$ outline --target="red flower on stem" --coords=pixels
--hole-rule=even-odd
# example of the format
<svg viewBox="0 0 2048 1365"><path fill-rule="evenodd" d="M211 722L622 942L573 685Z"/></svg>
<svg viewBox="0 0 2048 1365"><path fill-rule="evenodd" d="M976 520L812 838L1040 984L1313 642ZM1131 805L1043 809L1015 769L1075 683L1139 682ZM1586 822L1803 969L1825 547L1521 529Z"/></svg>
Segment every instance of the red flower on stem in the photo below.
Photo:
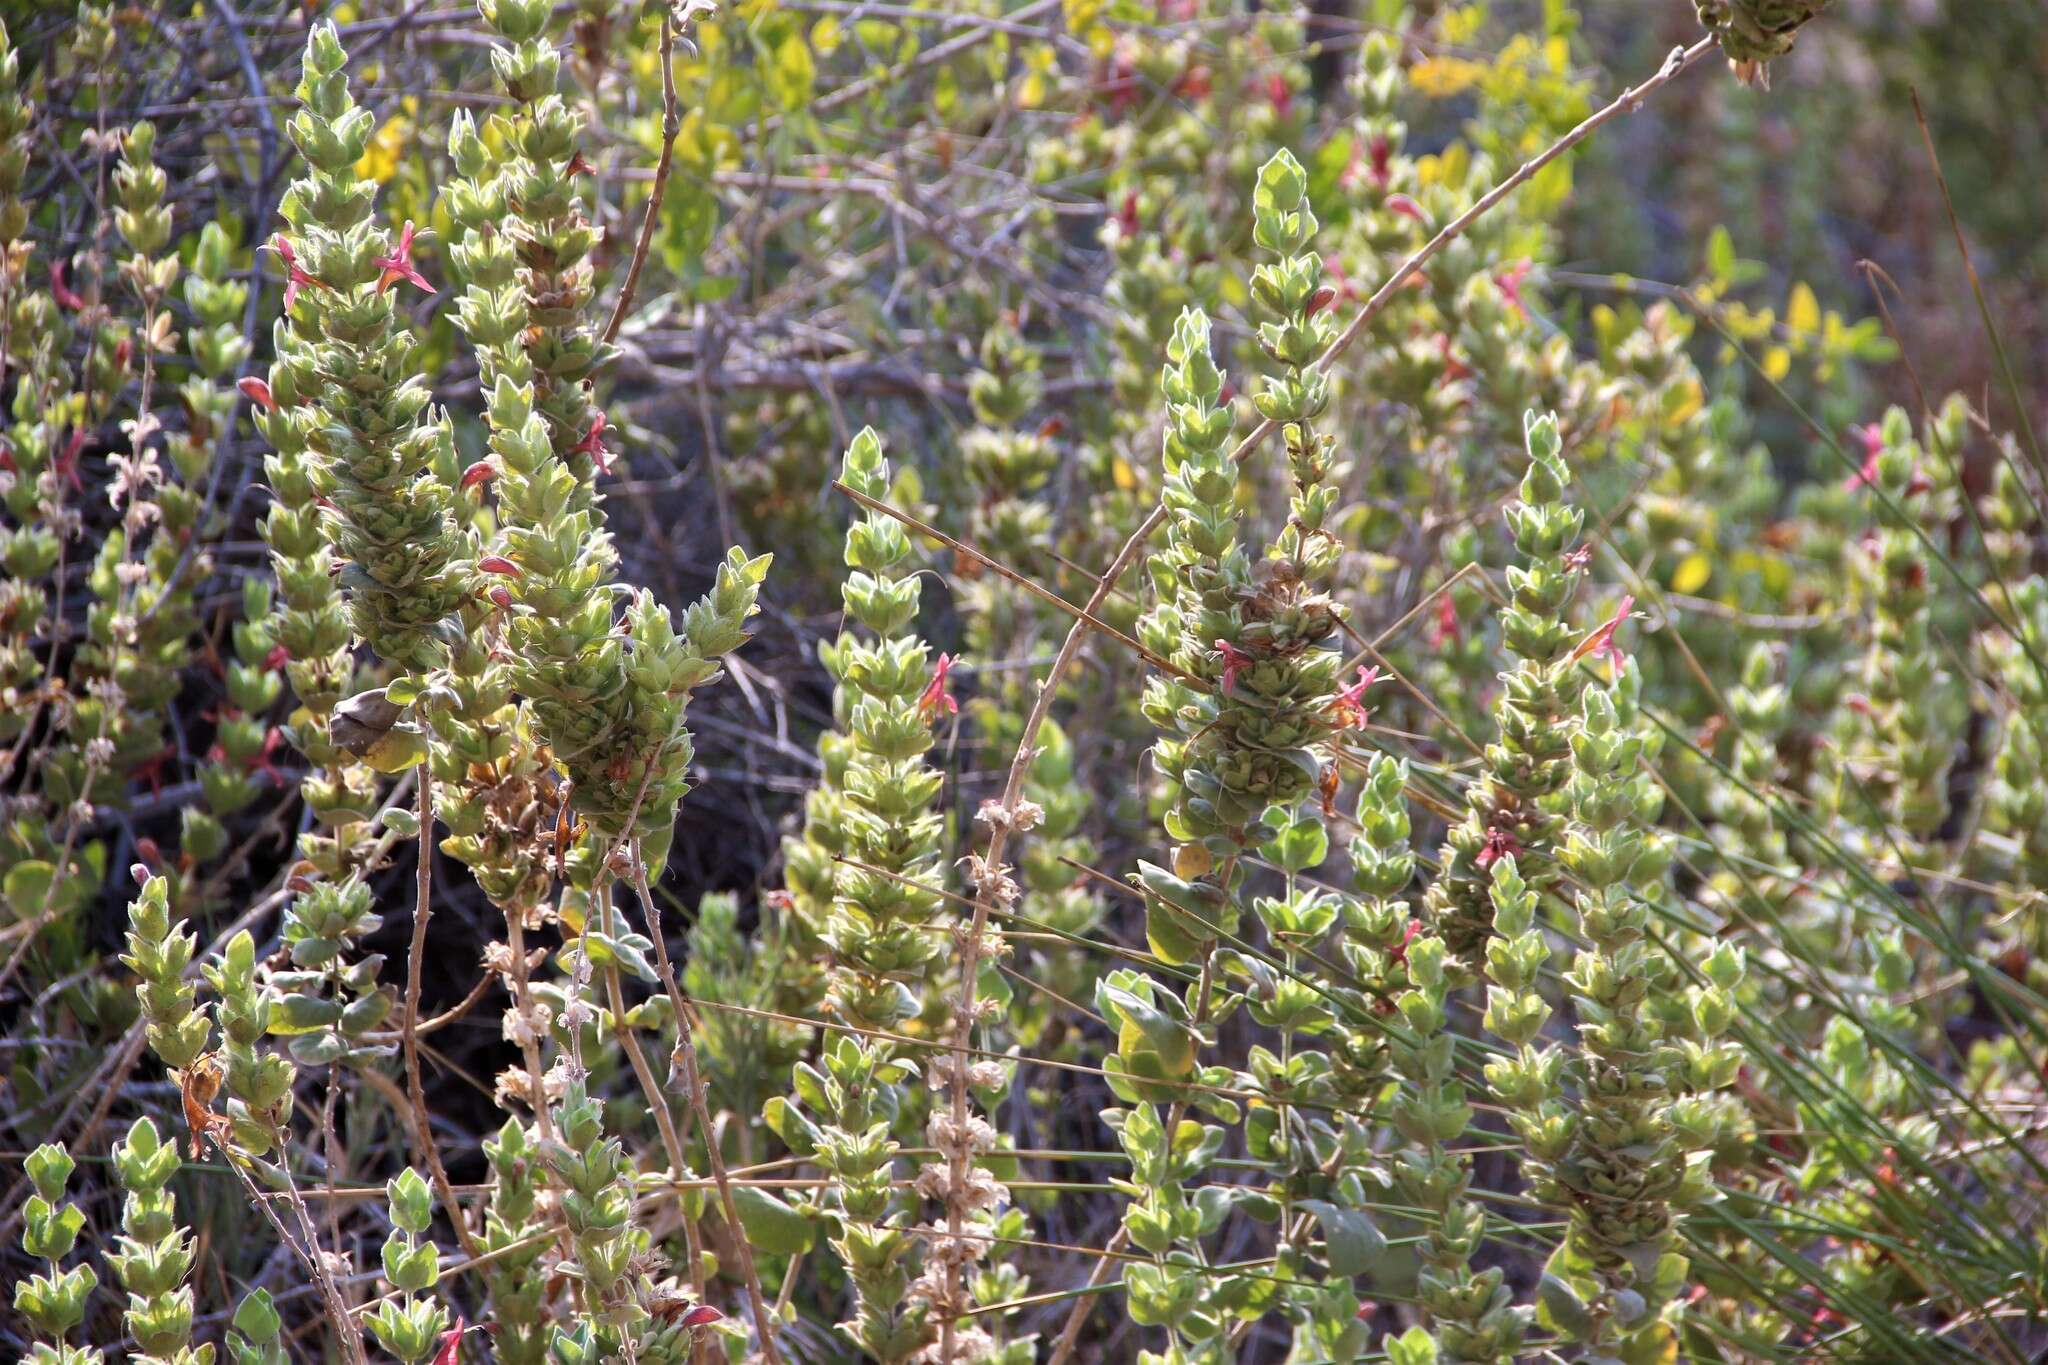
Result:
<svg viewBox="0 0 2048 1365"><path fill-rule="evenodd" d="M1223 667L1221 682L1222 691L1226 696L1232 693L1239 674L1254 665L1256 661L1248 654L1222 639L1218 639L1214 643L1216 649L1222 657Z"/></svg>
<svg viewBox="0 0 2048 1365"><path fill-rule="evenodd" d="M60 258L53 261L50 268L50 288L52 296L59 305L71 311L82 311L86 306L86 300L69 287L66 281L67 262Z"/></svg>
<svg viewBox="0 0 2048 1365"><path fill-rule="evenodd" d="M1586 657L1610 659L1617 670L1625 661L1625 654L1613 639L1617 630L1632 615L1633 599L1632 595L1624 596L1615 614L1592 632L1577 646L1569 657L1568 662L1575 662Z"/></svg>
<svg viewBox="0 0 2048 1365"><path fill-rule="evenodd" d="M1864 444L1865 457L1861 467L1844 481L1843 488L1848 491L1865 486L1874 486L1878 476L1878 466L1883 447L1882 429L1877 423L1870 423L1853 431Z"/></svg>
<svg viewBox="0 0 2048 1365"><path fill-rule="evenodd" d="M403 224L397 249L391 254L377 258L374 263L381 271L376 290L381 295L396 281L403 279L430 294L437 292L413 264L411 254L415 233L414 224L409 220Z"/></svg>
<svg viewBox="0 0 2048 1365"><path fill-rule="evenodd" d="M1290 113L1293 99L1293 92L1281 73L1275 72L1267 77L1265 84L1265 94L1272 105L1277 117L1284 118Z"/></svg>
<svg viewBox="0 0 2048 1365"><path fill-rule="evenodd" d="M459 489L465 492L496 477L496 470L489 460L480 460L473 463L464 470L459 481Z"/></svg>
<svg viewBox="0 0 2048 1365"><path fill-rule="evenodd" d="M1135 237L1140 227L1138 197L1134 190L1126 194L1116 215L1116 222L1122 236L1126 238Z"/></svg>
<svg viewBox="0 0 2048 1365"><path fill-rule="evenodd" d="M271 412L277 411L279 406L274 397L271 389L265 380L255 376L246 376L237 381L237 389L254 404L266 411Z"/></svg>
<svg viewBox="0 0 2048 1365"><path fill-rule="evenodd" d="M942 706L949 715L958 715L957 701L948 690L948 678L955 661L949 654L941 653L937 658L931 678L918 700L917 707L920 715L931 718Z"/></svg>
<svg viewBox="0 0 2048 1365"><path fill-rule="evenodd" d="M1345 728L1364 727L1372 711L1363 702L1364 694L1381 679L1378 668L1360 666L1356 681L1340 689L1332 699L1332 706Z"/></svg>
<svg viewBox="0 0 2048 1365"><path fill-rule="evenodd" d="M1436 617L1428 642L1432 648L1442 650L1445 646L1462 639L1462 627L1452 595L1447 591L1438 598Z"/></svg>
<svg viewBox="0 0 2048 1365"><path fill-rule="evenodd" d="M602 474L609 475L611 471L609 452L604 442L603 434L607 428L607 421L604 412L595 412L590 426L583 438L571 450L589 456Z"/></svg>
<svg viewBox="0 0 2048 1365"><path fill-rule="evenodd" d="M252 771L259 772L271 778L280 789L288 785L285 776L274 764L273 759L284 738L282 731L275 725L268 729L262 747L250 765Z"/></svg>
<svg viewBox="0 0 2048 1365"><path fill-rule="evenodd" d="M458 1358L461 1340L467 1328L466 1318L458 1316L453 1327L440 1334L439 1344L431 1365L454 1365Z"/></svg>
<svg viewBox="0 0 2048 1365"><path fill-rule="evenodd" d="M1425 216L1419 204L1411 197L1405 194L1389 195L1385 202L1385 207L1391 212L1410 218L1420 224L1426 224Z"/></svg>
<svg viewBox="0 0 2048 1365"><path fill-rule="evenodd" d="M1526 316L1526 310L1521 293L1521 286L1532 270L1532 262L1526 258L1494 275L1493 279L1503 296L1518 315Z"/></svg>
<svg viewBox="0 0 2048 1365"><path fill-rule="evenodd" d="M1489 869L1503 857L1518 857L1525 851L1510 831L1497 828L1488 828L1482 849L1475 859L1477 866L1483 869Z"/></svg>
<svg viewBox="0 0 2048 1365"><path fill-rule="evenodd" d="M295 251L287 237L277 234L267 248L278 255L286 268L287 276L283 303L287 312L291 309L302 286L327 287L324 282L313 276L300 265Z"/></svg>
<svg viewBox="0 0 2048 1365"><path fill-rule="evenodd" d="M275 671L285 666L290 661L290 653L284 644L280 643L273 646L265 656L264 665L267 670Z"/></svg>
<svg viewBox="0 0 2048 1365"><path fill-rule="evenodd" d="M686 1329L692 1329L722 1320L725 1316L721 1310L708 1304L702 1304L691 1309L678 1319L679 1324Z"/></svg>
<svg viewBox="0 0 2048 1365"><path fill-rule="evenodd" d="M83 493L84 489L78 469L78 460L87 439L87 431L80 427L74 429L63 452L57 457L53 464L54 471L66 479L74 490Z"/></svg>
<svg viewBox="0 0 2048 1365"><path fill-rule="evenodd" d="M1413 918L1407 923L1401 943L1390 950L1389 957L1393 963L1406 964L1409 947L1422 930L1423 926L1419 920Z"/></svg>

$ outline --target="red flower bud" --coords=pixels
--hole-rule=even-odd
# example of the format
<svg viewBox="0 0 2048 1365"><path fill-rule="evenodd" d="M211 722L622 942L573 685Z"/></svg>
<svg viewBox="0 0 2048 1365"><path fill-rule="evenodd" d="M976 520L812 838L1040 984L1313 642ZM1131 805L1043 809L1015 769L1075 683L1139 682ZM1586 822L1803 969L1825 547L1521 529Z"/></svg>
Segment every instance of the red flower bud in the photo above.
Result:
<svg viewBox="0 0 2048 1365"><path fill-rule="evenodd" d="M281 643L273 646L267 653L264 660L264 667L268 670L274 671L285 666L291 657L286 646Z"/></svg>
<svg viewBox="0 0 2048 1365"><path fill-rule="evenodd" d="M483 572L515 578L523 577L521 570L508 559L497 555L486 555L477 560L477 567Z"/></svg>
<svg viewBox="0 0 2048 1365"><path fill-rule="evenodd" d="M496 470L489 460L480 460L466 467L460 478L459 486L462 491L467 491L496 477Z"/></svg>
<svg viewBox="0 0 2048 1365"><path fill-rule="evenodd" d="M489 599L501 609L510 610L514 602L508 589L501 585L492 585L488 592Z"/></svg>
<svg viewBox="0 0 2048 1365"><path fill-rule="evenodd" d="M262 409L273 412L278 409L278 405L267 382L253 375L244 377L237 382L237 387L242 394Z"/></svg>
<svg viewBox="0 0 2048 1365"><path fill-rule="evenodd" d="M706 1304L697 1306L681 1316L679 1324L685 1328L694 1328L721 1321L725 1316L720 1309Z"/></svg>
<svg viewBox="0 0 2048 1365"><path fill-rule="evenodd" d="M1304 318L1312 317L1332 304L1336 297L1336 292L1331 286L1323 286L1315 291L1305 303L1302 314Z"/></svg>

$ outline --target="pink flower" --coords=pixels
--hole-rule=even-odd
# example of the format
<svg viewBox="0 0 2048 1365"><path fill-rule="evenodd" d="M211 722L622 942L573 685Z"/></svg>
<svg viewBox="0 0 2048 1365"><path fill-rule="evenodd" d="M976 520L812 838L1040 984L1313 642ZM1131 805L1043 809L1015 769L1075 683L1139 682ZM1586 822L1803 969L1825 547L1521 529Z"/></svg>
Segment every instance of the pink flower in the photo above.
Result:
<svg viewBox="0 0 2048 1365"><path fill-rule="evenodd" d="M1882 428L1874 422L1855 430L1855 434L1859 436L1864 444L1865 458L1859 470L1844 481L1843 488L1850 491L1862 486L1874 486L1878 476L1878 466L1883 447Z"/></svg>
<svg viewBox="0 0 2048 1365"><path fill-rule="evenodd" d="M289 240L279 233L267 247L277 254L285 265L287 276L284 298L284 307L288 312L294 303L302 286L326 287L324 283L300 267L296 253Z"/></svg>
<svg viewBox="0 0 2048 1365"><path fill-rule="evenodd" d="M1518 857L1525 851L1509 830L1489 828L1482 849L1475 859L1477 866L1483 869L1489 869L1503 857Z"/></svg>
<svg viewBox="0 0 2048 1365"><path fill-rule="evenodd" d="M1389 955L1392 962L1405 964L1409 947L1422 930L1423 926L1418 919L1410 919L1407 925L1401 943L1393 948Z"/></svg>
<svg viewBox="0 0 2048 1365"><path fill-rule="evenodd" d="M377 292L381 295L397 280L404 279L430 294L437 291L414 266L411 255L415 234L414 224L409 220L403 224L396 252L376 259L374 263L382 272L377 284Z"/></svg>
<svg viewBox="0 0 2048 1365"><path fill-rule="evenodd" d="M1332 699L1332 705L1345 729L1364 726L1370 715L1370 709L1363 704L1364 693L1381 679L1378 668L1360 666L1355 682L1339 690Z"/></svg>
<svg viewBox="0 0 2048 1365"><path fill-rule="evenodd" d="M1504 297L1519 315L1527 315L1521 292L1521 286L1532 270L1532 262L1526 258L1493 276L1494 281Z"/></svg>
<svg viewBox="0 0 2048 1365"><path fill-rule="evenodd" d="M78 460L88 437L87 431L81 427L74 429L64 450L53 463L53 469L67 480L73 489L82 493L83 487L78 468Z"/></svg>
<svg viewBox="0 0 2048 1365"><path fill-rule="evenodd" d="M277 726L271 726L267 731L260 751L250 763L251 770L267 775L281 789L287 786L285 776L274 764L273 759L284 738L282 731Z"/></svg>
<svg viewBox="0 0 2048 1365"><path fill-rule="evenodd" d="M1138 197L1135 192L1127 192L1116 216L1116 220L1121 237L1128 239L1135 237L1140 227Z"/></svg>
<svg viewBox="0 0 2048 1365"><path fill-rule="evenodd" d="M1449 644L1462 639L1462 628L1453 596L1447 590L1438 599L1436 619L1428 642L1432 648L1440 650Z"/></svg>
<svg viewBox="0 0 2048 1365"><path fill-rule="evenodd" d="M1222 639L1214 641L1216 650L1222 655L1223 667L1221 685L1223 694L1228 695L1232 693L1239 674L1254 665L1256 661L1249 655Z"/></svg>
<svg viewBox="0 0 2048 1365"><path fill-rule="evenodd" d="M257 376L247 376L237 381L237 388L247 398L265 411L273 412L278 409L278 405L267 382Z"/></svg>
<svg viewBox="0 0 2048 1365"><path fill-rule="evenodd" d="M1293 92L1280 72L1273 72L1265 81L1265 93L1272 105L1277 117L1283 118L1287 117L1292 108Z"/></svg>
<svg viewBox="0 0 2048 1365"><path fill-rule="evenodd" d="M458 1358L461 1341L467 1326L465 1318L458 1316L453 1327L441 1333L438 1348L431 1365L454 1365Z"/></svg>
<svg viewBox="0 0 2048 1365"><path fill-rule="evenodd" d="M936 661L931 679L922 693L917 704L920 714L930 718L942 706L949 715L958 715L957 701L948 690L948 677L955 660L949 654L941 653Z"/></svg>
<svg viewBox="0 0 2048 1365"><path fill-rule="evenodd" d="M86 301L66 284L67 262L60 258L53 261L50 268L50 288L52 296L59 305L71 311L80 311L86 307Z"/></svg>
<svg viewBox="0 0 2048 1365"><path fill-rule="evenodd" d="M1385 207L1391 212L1408 217L1420 224L1426 224L1425 216L1419 204L1411 197L1405 194L1389 195L1385 202Z"/></svg>
<svg viewBox="0 0 2048 1365"><path fill-rule="evenodd" d="M589 456L603 474L609 475L612 470L603 436L607 427L607 419L602 411L594 414L591 424L583 438L571 450Z"/></svg>
<svg viewBox="0 0 2048 1365"><path fill-rule="evenodd" d="M1609 659L1617 669L1625 662L1625 654L1614 641L1615 632L1632 614L1633 596L1624 596L1615 614L1592 632L1575 648L1567 662L1574 662L1587 657Z"/></svg>

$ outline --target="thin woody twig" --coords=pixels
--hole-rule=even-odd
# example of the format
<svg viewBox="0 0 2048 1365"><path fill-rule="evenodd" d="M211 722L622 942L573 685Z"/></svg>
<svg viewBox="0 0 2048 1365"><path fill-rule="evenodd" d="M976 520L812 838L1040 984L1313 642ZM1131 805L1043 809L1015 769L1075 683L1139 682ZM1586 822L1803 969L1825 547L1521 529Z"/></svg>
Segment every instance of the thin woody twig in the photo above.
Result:
<svg viewBox="0 0 2048 1365"><path fill-rule="evenodd" d="M672 15L664 7L659 54L662 72L664 109L662 127L662 146L650 194L632 259L612 314L602 334L602 342L614 342L637 291L663 201L672 165L674 143L680 128L678 101L673 72L674 26Z"/></svg>

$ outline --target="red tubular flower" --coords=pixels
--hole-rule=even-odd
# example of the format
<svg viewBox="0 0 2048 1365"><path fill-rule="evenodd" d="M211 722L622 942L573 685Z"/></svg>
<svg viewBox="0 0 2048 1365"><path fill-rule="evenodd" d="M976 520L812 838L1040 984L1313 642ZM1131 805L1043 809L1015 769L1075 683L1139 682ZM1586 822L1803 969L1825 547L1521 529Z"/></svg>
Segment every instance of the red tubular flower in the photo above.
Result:
<svg viewBox="0 0 2048 1365"><path fill-rule="evenodd" d="M74 429L63 452L58 456L53 465L54 471L64 477L74 490L83 493L84 489L78 469L78 460L87 439L87 431L80 427Z"/></svg>
<svg viewBox="0 0 2048 1365"><path fill-rule="evenodd" d="M1135 191L1126 194L1116 216L1117 225L1123 237L1131 238L1136 236L1140 227L1138 197Z"/></svg>
<svg viewBox="0 0 2048 1365"><path fill-rule="evenodd" d="M409 220L403 224L398 245L395 251L374 261L381 272L377 285L377 292L382 295L390 285L401 279L411 283L430 294L437 292L413 264L411 253L415 235L415 225Z"/></svg>
<svg viewBox="0 0 2048 1365"><path fill-rule="evenodd" d="M1858 471L1847 478L1842 485L1845 491L1852 491L1860 487L1875 486L1878 478L1879 462L1883 448L1882 430L1879 424L1871 423L1855 430L1854 434L1860 438L1864 447L1865 457Z"/></svg>
<svg viewBox="0 0 2048 1365"><path fill-rule="evenodd" d="M1391 145L1386 135L1375 135L1369 145L1368 157L1369 163L1369 176L1375 186L1384 190L1390 180Z"/></svg>
<svg viewBox="0 0 2048 1365"><path fill-rule="evenodd" d="M1411 197L1405 194L1389 195L1385 202L1385 207L1391 212L1410 218L1418 223L1426 223L1425 216L1419 204Z"/></svg>
<svg viewBox="0 0 2048 1365"><path fill-rule="evenodd" d="M517 579L523 576L522 571L510 560L498 555L487 555L480 558L477 562L478 569L483 572Z"/></svg>
<svg viewBox="0 0 2048 1365"><path fill-rule="evenodd" d="M273 758L284 739L282 731L275 725L268 729L261 749L250 765L252 771L259 772L271 778L280 789L288 785L284 774L274 765Z"/></svg>
<svg viewBox="0 0 2048 1365"><path fill-rule="evenodd" d="M611 470L609 452L603 440L603 434L607 428L607 419L602 411L594 414L590 427L582 439L571 450L590 456L602 474L610 475Z"/></svg>
<svg viewBox="0 0 2048 1365"><path fill-rule="evenodd" d="M1615 614L1592 632L1574 650L1566 662L1575 662L1589 656L1596 659L1607 658L1618 668L1623 664L1626 655L1614 641L1615 632L1632 614L1633 596L1624 596Z"/></svg>
<svg viewBox="0 0 2048 1365"><path fill-rule="evenodd" d="M594 168L578 150L572 157L565 169L565 175L594 175Z"/></svg>
<svg viewBox="0 0 2048 1365"><path fill-rule="evenodd" d="M1222 657L1223 667L1221 686L1224 695L1232 694L1239 674L1254 665L1256 661L1251 656L1224 640L1218 639L1214 643L1216 649Z"/></svg>
<svg viewBox="0 0 2048 1365"><path fill-rule="evenodd" d="M237 381L237 389L252 402L264 410L270 412L277 411L279 407L267 382L257 376L247 376Z"/></svg>
<svg viewBox="0 0 2048 1365"><path fill-rule="evenodd" d="M934 715L939 708L943 707L949 715L958 715L957 701L947 689L949 673L955 661L949 654L941 653L936 661L931 679L920 696L917 705L919 713L928 718Z"/></svg>
<svg viewBox="0 0 2048 1365"><path fill-rule="evenodd" d="M508 589L503 586L493 584L488 590L487 595L494 605L503 610L510 610L514 603Z"/></svg>
<svg viewBox="0 0 2048 1365"><path fill-rule="evenodd" d="M1336 289L1326 285L1314 291L1303 307L1303 318L1312 317L1332 304L1337 296Z"/></svg>
<svg viewBox="0 0 2048 1365"><path fill-rule="evenodd" d="M59 305L73 312L83 310L86 306L86 300L67 286L66 279L67 262L60 258L53 261L50 268L50 288L52 296Z"/></svg>
<svg viewBox="0 0 2048 1365"><path fill-rule="evenodd" d="M1346 728L1363 727L1372 713L1363 703L1364 694L1381 679L1378 667L1362 667L1358 669L1356 681L1338 691L1332 699L1332 707L1337 713L1341 724Z"/></svg>
<svg viewBox="0 0 2048 1365"><path fill-rule="evenodd" d="M691 1329L720 1321L725 1317L722 1311L711 1305L706 1304L695 1306L677 1320L682 1327Z"/></svg>
<svg viewBox="0 0 2048 1365"><path fill-rule="evenodd" d="M284 308L288 313L295 301L302 286L327 287L324 282L313 276L300 265L295 251L288 239L281 234L277 234L267 248L277 254L285 265L287 276L284 297Z"/></svg>
<svg viewBox="0 0 2048 1365"><path fill-rule="evenodd" d="M1265 84L1265 94L1273 106L1276 116L1282 118L1287 117L1292 108L1293 92L1280 72L1274 72L1267 77Z"/></svg>
<svg viewBox="0 0 2048 1365"><path fill-rule="evenodd" d="M1421 932L1423 927L1419 920L1411 919L1406 926L1401 943L1390 950L1389 957L1392 962L1405 964L1410 945Z"/></svg>
<svg viewBox="0 0 2048 1365"><path fill-rule="evenodd" d="M1452 595L1447 590L1438 599L1436 618L1428 642L1432 648L1440 650L1462 638L1462 627Z"/></svg>
<svg viewBox="0 0 2048 1365"><path fill-rule="evenodd" d="M1511 856L1518 857L1525 851L1509 830L1489 828L1482 849L1475 859L1477 866L1483 869L1489 869L1502 858Z"/></svg>
<svg viewBox="0 0 2048 1365"><path fill-rule="evenodd" d="M453 1327L440 1334L439 1344L431 1365L455 1365L459 1355L461 1340L467 1328L466 1319L458 1315Z"/></svg>
<svg viewBox="0 0 2048 1365"><path fill-rule="evenodd" d="M496 470L489 460L480 460L473 463L464 470L459 481L459 489L465 492L496 477Z"/></svg>
<svg viewBox="0 0 2048 1365"><path fill-rule="evenodd" d="M1518 315L1526 316L1526 310L1521 293L1521 286L1532 270L1532 262L1526 258L1494 275L1493 279L1503 296Z"/></svg>

